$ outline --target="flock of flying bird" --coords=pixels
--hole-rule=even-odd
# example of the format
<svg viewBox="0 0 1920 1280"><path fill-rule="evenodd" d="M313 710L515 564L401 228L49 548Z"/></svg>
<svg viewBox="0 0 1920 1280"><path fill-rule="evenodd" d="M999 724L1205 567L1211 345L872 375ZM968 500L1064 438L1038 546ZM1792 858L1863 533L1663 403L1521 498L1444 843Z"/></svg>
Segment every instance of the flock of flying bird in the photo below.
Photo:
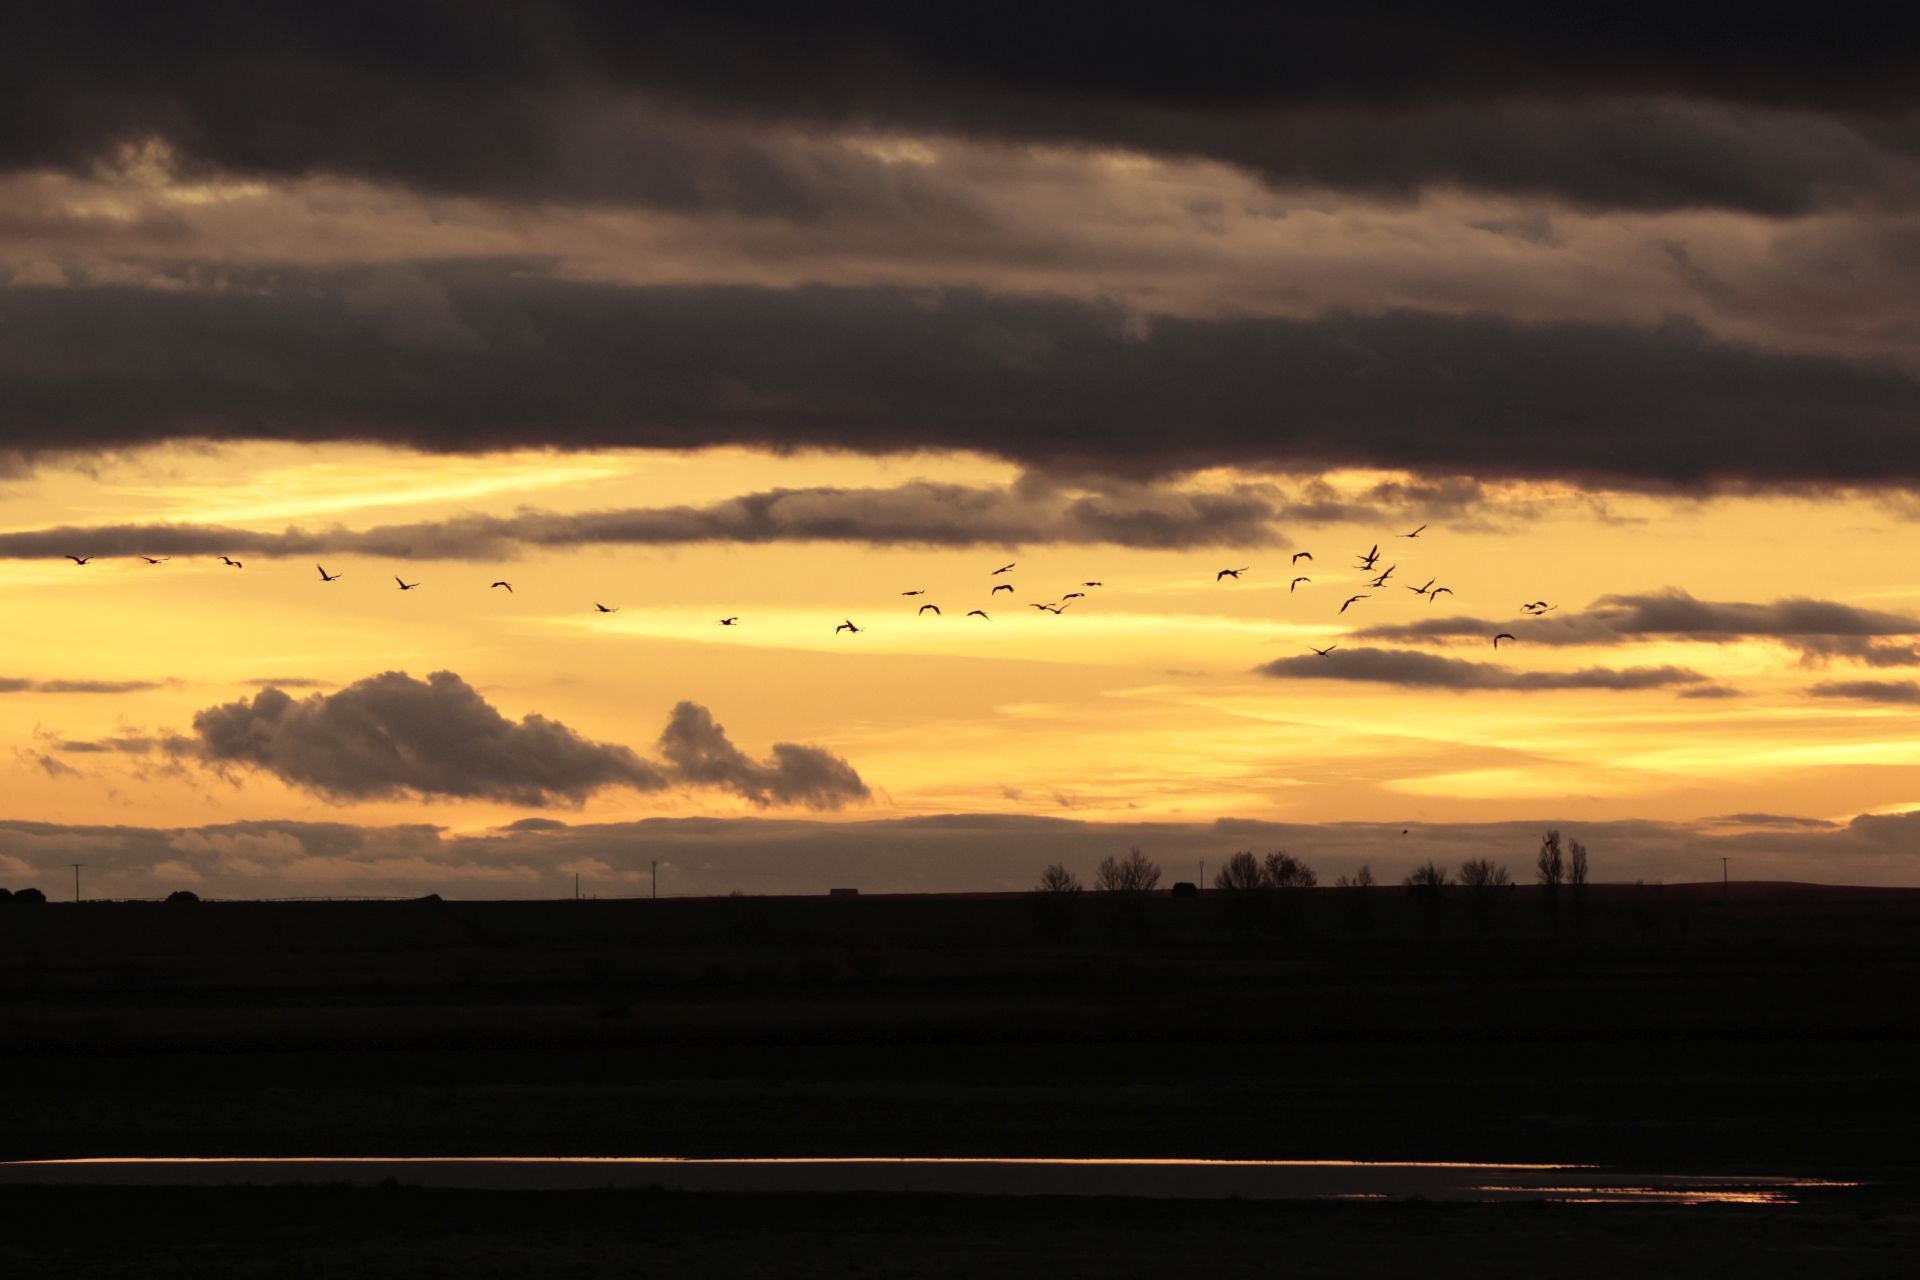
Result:
<svg viewBox="0 0 1920 1280"><path fill-rule="evenodd" d="M1373 575L1365 583L1371 590L1351 595L1340 605L1337 614L1343 614L1356 603L1373 598L1371 591L1385 589L1398 566L1393 562L1375 574L1381 554L1377 542L1367 552L1358 554L1354 568ZM1051 602L1028 602L1033 609L1059 616L1077 600L1086 598L1086 589L1103 587L1102 581L1090 580L1078 584L1084 589L1072 591ZM1422 585L1405 587L1430 602L1454 593L1450 587L1436 585L1437 580L1431 577ZM1537 618L1558 607L1540 599L1521 605L1521 611ZM1214 583L1229 579L1237 581L1251 566L1218 570ZM916 616L943 614L938 604L925 601L916 608ZM341 580L343 573L331 573L322 565L315 564L322 584ZM833 632L857 634L865 630L849 619L835 627ZM1003 592L1016 593L1011 581L993 585L988 600ZM1290 594L1314 579L1305 575L1292 577L1288 587ZM1302 560L1314 561L1310 551L1293 552L1290 564L1296 569ZM422 583L408 582L396 575L394 580L401 592L416 590ZM601 614L618 613L620 607L594 602L594 610ZM172 557L153 557L142 554L137 557L151 566L168 562ZM1516 641L1511 632L1499 632L1491 638L1496 651L1502 640ZM88 565L95 557L68 554L65 558L80 566ZM503 589L512 594L512 583L504 579L491 582L488 590ZM1008 563L992 571L989 577L1003 576L1016 568L1016 563ZM1336 643L1323 648L1308 646L1315 655L1326 656L1339 647ZM982 607L969 610L964 616L990 620L990 616ZM227 566L243 570L243 563L224 555L217 558ZM1430 526L1423 524L1399 538L1416 539ZM736 615L718 619L720 626L737 626L741 619ZM928 594L923 588L900 592L901 597L914 598Z"/></svg>

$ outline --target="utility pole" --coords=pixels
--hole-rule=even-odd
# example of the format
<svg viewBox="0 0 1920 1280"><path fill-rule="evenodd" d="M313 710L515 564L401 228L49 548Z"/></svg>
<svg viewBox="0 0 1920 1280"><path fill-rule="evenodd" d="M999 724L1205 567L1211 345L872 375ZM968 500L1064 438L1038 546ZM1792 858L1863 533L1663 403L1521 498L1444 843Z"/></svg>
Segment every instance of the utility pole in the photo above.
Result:
<svg viewBox="0 0 1920 1280"><path fill-rule="evenodd" d="M650 861L650 895L652 900L657 900L657 877L658 859Z"/></svg>
<svg viewBox="0 0 1920 1280"><path fill-rule="evenodd" d="M1720 860L1723 862L1723 899L1730 899L1730 883L1728 869L1728 856L1722 856Z"/></svg>
<svg viewBox="0 0 1920 1280"><path fill-rule="evenodd" d="M580 899L580 884L579 873L576 872L574 878L575 882L574 887L574 898L576 902Z"/></svg>
<svg viewBox="0 0 1920 1280"><path fill-rule="evenodd" d="M77 905L80 901L80 869L87 864L76 863L70 865L74 871L74 900Z"/></svg>
<svg viewBox="0 0 1920 1280"><path fill-rule="evenodd" d="M1199 890L1204 890L1206 885L1205 872L1205 859L1199 860L1199 876L1196 887Z"/></svg>

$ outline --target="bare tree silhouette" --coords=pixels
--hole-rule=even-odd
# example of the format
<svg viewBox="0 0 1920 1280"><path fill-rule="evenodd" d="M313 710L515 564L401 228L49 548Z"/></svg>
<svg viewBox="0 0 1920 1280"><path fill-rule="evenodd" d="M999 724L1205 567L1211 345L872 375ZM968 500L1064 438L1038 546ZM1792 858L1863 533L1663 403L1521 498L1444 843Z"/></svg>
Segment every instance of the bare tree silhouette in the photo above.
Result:
<svg viewBox="0 0 1920 1280"><path fill-rule="evenodd" d="M1335 882L1346 908L1346 914L1349 931L1356 934L1370 933L1372 926L1373 900L1372 890L1376 882L1369 865L1364 864L1351 874L1342 874Z"/></svg>
<svg viewBox="0 0 1920 1280"><path fill-rule="evenodd" d="M1214 878L1213 887L1221 892L1237 894L1252 894L1266 887L1264 872L1258 858L1251 851L1240 851L1230 856Z"/></svg>
<svg viewBox="0 0 1920 1280"><path fill-rule="evenodd" d="M1077 876L1062 864L1054 863L1045 868L1033 892L1044 894L1077 894L1082 892L1083 887Z"/></svg>
<svg viewBox="0 0 1920 1280"><path fill-rule="evenodd" d="M1402 883L1410 889L1435 893L1446 888L1452 883L1451 876L1447 869L1436 862L1430 860L1409 873Z"/></svg>
<svg viewBox="0 0 1920 1280"><path fill-rule="evenodd" d="M1318 877L1307 864L1285 852L1276 852L1268 855L1261 867L1267 887L1280 890L1316 887Z"/></svg>
<svg viewBox="0 0 1920 1280"><path fill-rule="evenodd" d="M1158 886L1162 873L1160 868L1145 856L1136 846L1122 860L1111 857L1103 859L1097 869L1094 881L1095 888L1105 893L1142 894L1151 892Z"/></svg>
<svg viewBox="0 0 1920 1280"><path fill-rule="evenodd" d="M1462 864L1459 873L1459 883L1469 888L1483 890L1511 885L1511 877L1506 867L1486 858L1465 860Z"/></svg>
<svg viewBox="0 0 1920 1280"><path fill-rule="evenodd" d="M1575 840L1570 843L1567 870L1568 885L1577 901L1588 882L1589 865L1587 849L1581 841Z"/></svg>
<svg viewBox="0 0 1920 1280"><path fill-rule="evenodd" d="M1560 890L1565 878L1565 860L1561 845L1560 832L1556 829L1550 829L1544 834L1536 859L1536 881L1546 889L1547 906L1557 931L1559 916L1559 902Z"/></svg>

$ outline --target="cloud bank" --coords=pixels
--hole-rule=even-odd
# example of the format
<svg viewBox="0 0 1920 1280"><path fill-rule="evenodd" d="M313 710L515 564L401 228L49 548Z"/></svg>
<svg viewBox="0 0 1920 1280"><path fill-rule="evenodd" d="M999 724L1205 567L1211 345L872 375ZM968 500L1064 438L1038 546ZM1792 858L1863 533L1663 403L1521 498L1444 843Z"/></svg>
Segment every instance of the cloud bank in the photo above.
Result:
<svg viewBox="0 0 1920 1280"><path fill-rule="evenodd" d="M1256 673L1282 679L1325 679L1460 691L1488 690L1529 691L1590 689L1639 690L1701 684L1708 678L1690 669L1668 666L1619 669L1596 667L1560 672L1519 671L1496 665L1413 651L1342 647L1324 655L1310 654L1273 660L1254 669Z"/></svg>

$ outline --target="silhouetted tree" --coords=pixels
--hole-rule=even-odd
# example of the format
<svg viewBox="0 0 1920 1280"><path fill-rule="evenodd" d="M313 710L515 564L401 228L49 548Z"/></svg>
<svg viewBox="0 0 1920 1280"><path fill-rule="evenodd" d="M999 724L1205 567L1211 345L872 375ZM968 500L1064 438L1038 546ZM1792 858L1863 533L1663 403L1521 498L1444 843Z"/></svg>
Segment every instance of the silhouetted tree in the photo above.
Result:
<svg viewBox="0 0 1920 1280"><path fill-rule="evenodd" d="M1268 887L1280 890L1314 887L1317 883L1317 876L1307 864L1284 852L1276 852L1268 855L1262 866L1263 878Z"/></svg>
<svg viewBox="0 0 1920 1280"><path fill-rule="evenodd" d="M1403 881L1405 886L1412 889L1438 892L1451 884L1451 876L1446 868L1431 860L1423 865L1415 868Z"/></svg>
<svg viewBox="0 0 1920 1280"><path fill-rule="evenodd" d="M201 900L197 894L189 890L175 890L166 897L165 904L171 906L189 906L199 904Z"/></svg>
<svg viewBox="0 0 1920 1280"><path fill-rule="evenodd" d="M1482 890L1511 885L1511 877L1505 866L1490 859L1468 859L1462 863L1459 874L1459 884L1473 889Z"/></svg>
<svg viewBox="0 0 1920 1280"><path fill-rule="evenodd" d="M1575 840L1570 843L1567 871L1567 881L1574 895L1577 899L1588 882L1589 867L1587 850L1582 842Z"/></svg>
<svg viewBox="0 0 1920 1280"><path fill-rule="evenodd" d="M1244 851L1233 854L1216 874L1214 881L1214 889L1227 893L1250 894L1267 887L1264 872L1259 860L1252 852Z"/></svg>
<svg viewBox="0 0 1920 1280"><path fill-rule="evenodd" d="M1343 874L1336 881L1336 887L1363 891L1373 888L1376 882L1369 865L1363 864L1358 870L1350 875Z"/></svg>
<svg viewBox="0 0 1920 1280"><path fill-rule="evenodd" d="M20 904L39 905L46 903L46 896L40 889L29 887L16 891L13 896L13 901Z"/></svg>
<svg viewBox="0 0 1920 1280"><path fill-rule="evenodd" d="M1565 878L1565 864L1558 829L1550 829L1544 834L1536 861L1536 874L1537 882L1548 889L1550 897L1557 899L1559 889Z"/></svg>
<svg viewBox="0 0 1920 1280"><path fill-rule="evenodd" d="M1122 860L1111 857L1103 859L1098 867L1094 881L1096 889L1108 893L1137 894L1149 893L1157 887L1162 873L1160 868L1150 860L1136 846Z"/></svg>
<svg viewBox="0 0 1920 1280"><path fill-rule="evenodd" d="M0 886L0 902L4 902L10 900L13 896L12 890Z"/></svg>
<svg viewBox="0 0 1920 1280"><path fill-rule="evenodd" d="M1033 892L1045 894L1076 894L1082 892L1083 887L1077 876L1063 864L1055 863L1045 868Z"/></svg>

